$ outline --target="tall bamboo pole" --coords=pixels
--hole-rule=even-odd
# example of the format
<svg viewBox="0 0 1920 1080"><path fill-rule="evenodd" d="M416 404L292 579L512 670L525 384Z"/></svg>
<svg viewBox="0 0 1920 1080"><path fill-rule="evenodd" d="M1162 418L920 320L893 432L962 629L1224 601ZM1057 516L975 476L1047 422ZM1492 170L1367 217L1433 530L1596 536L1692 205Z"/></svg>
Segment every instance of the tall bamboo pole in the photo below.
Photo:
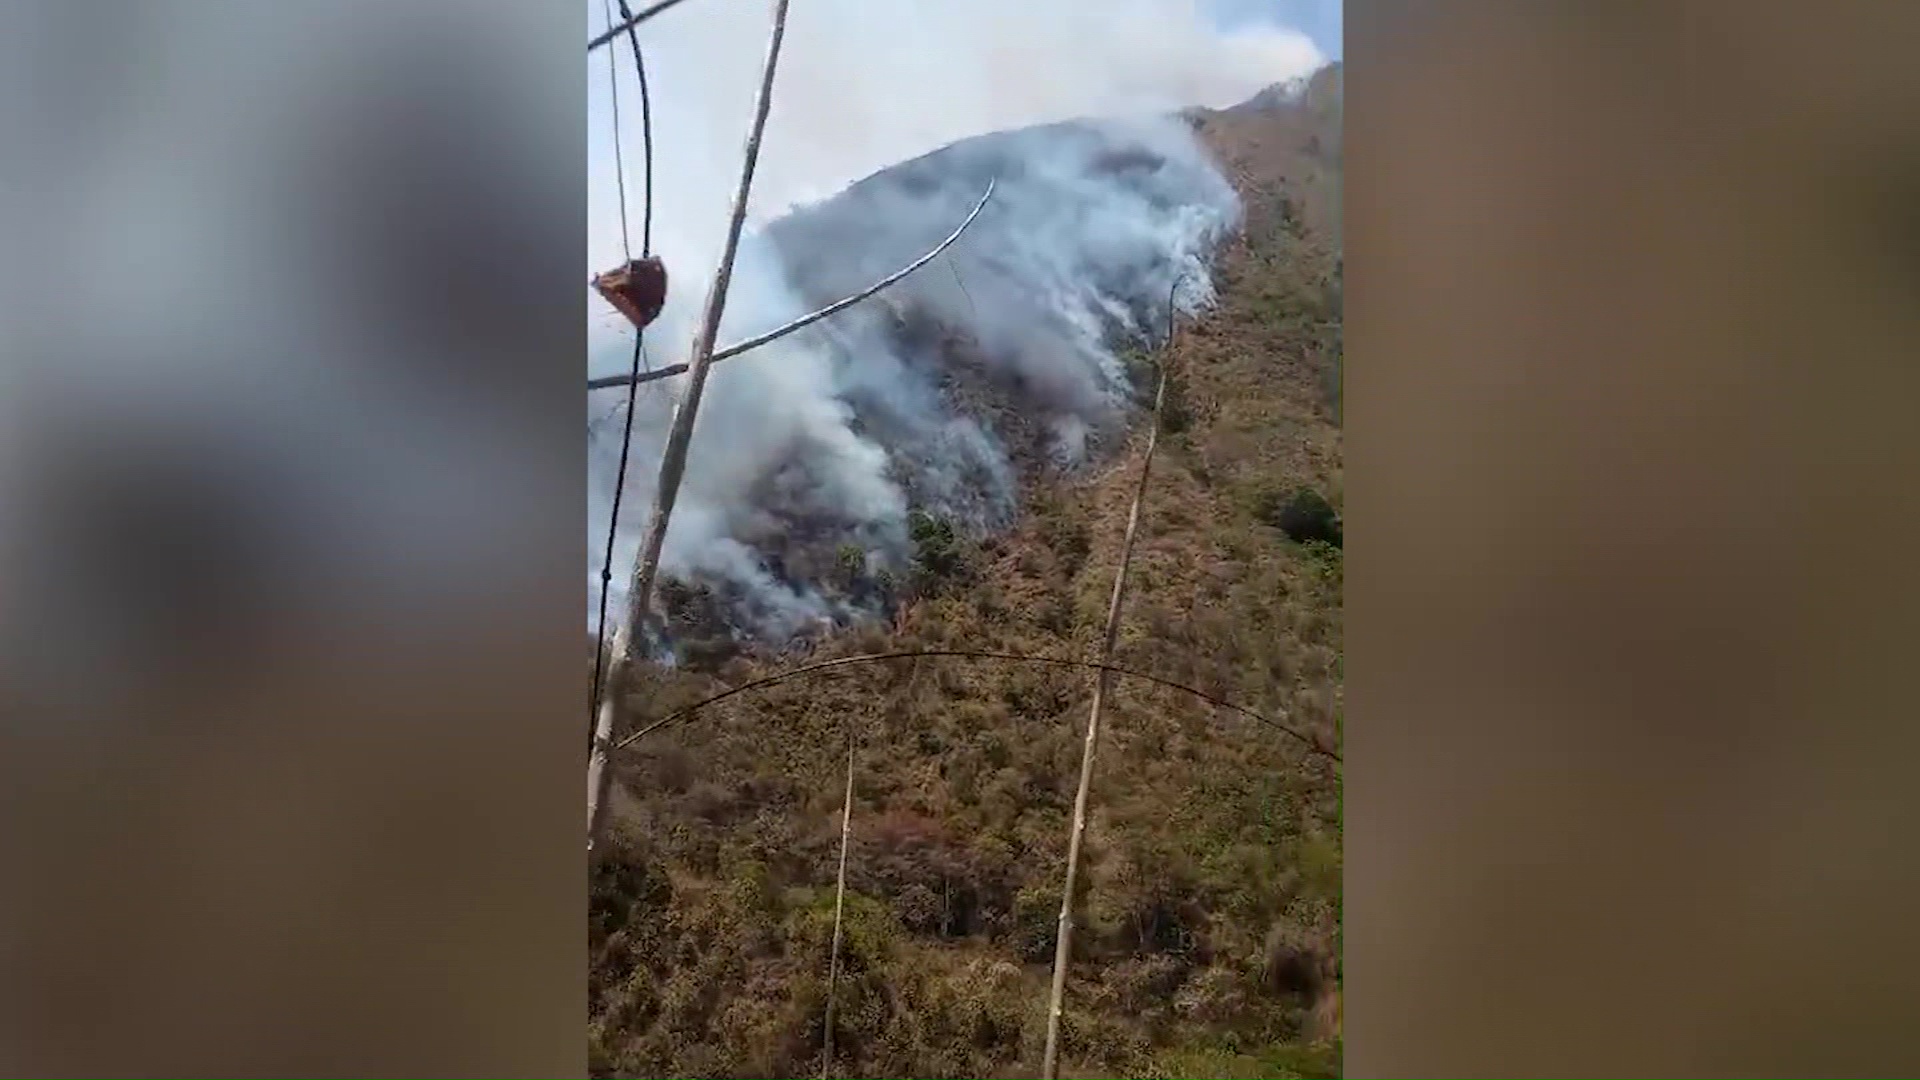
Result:
<svg viewBox="0 0 1920 1080"><path fill-rule="evenodd" d="M1066 979L1071 950L1074 899L1094 767L1110 673L1103 669L1097 673L1083 748L1083 754L1069 837L1066 871L1057 928L1056 948L1049 999L1042 1075L1047 1080L1057 1079L1059 1042ZM1129 565L1160 426L1173 340L1174 321L1173 292L1170 288L1167 341L1160 369L1140 474L1128 516L1107 614L1099 662L1110 665L1119 627Z"/></svg>
<svg viewBox="0 0 1920 1080"><path fill-rule="evenodd" d="M603 821L611 785L611 753L619 716L623 676L630 670L633 651L647 613L668 525L685 469L692 432L714 348L743 227L762 136L770 108L773 84L790 0L775 0L771 34L722 256L706 300L702 322L692 344L685 394L676 407L662 459L650 522L629 586L627 617L618 628L613 645L614 666L601 694L588 772L588 850L592 853Z"/></svg>
<svg viewBox="0 0 1920 1080"><path fill-rule="evenodd" d="M849 844L854 772L854 748L850 735L848 744L846 778L832 936L830 951L830 964L824 1024L823 1053L821 1072L823 1078L831 1075L833 1052L837 981L839 972L843 925L843 916Z"/></svg>

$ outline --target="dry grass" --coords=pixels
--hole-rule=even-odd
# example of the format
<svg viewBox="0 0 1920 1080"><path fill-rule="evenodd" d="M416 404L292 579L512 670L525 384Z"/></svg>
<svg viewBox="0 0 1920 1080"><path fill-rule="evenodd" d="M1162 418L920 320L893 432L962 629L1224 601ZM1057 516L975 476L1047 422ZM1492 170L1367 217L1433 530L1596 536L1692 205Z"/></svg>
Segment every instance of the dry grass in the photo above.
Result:
<svg viewBox="0 0 1920 1080"><path fill-rule="evenodd" d="M715 706L702 722L635 746L620 761L610 853L593 877L590 1050L595 1075L799 1076L819 1062L847 728L860 742L836 1016L835 1061L850 1075L1035 1075L1065 840L1092 677L1072 670L928 659L863 667L780 685ZM1335 769L1274 732L1153 687L1116 685L1094 791L1063 1043L1064 1075L1331 1076L1339 1073L1340 789ZM1220 308L1182 332L1173 367L1188 422L1163 436L1146 499L1115 662L1179 680L1339 741L1341 618L1339 550L1294 545L1256 516L1261 495L1306 484L1339 504L1341 446L1326 379L1338 347L1337 304L1327 301L1336 258L1324 218L1338 174L1317 153L1326 133L1297 108L1210 115L1201 129L1241 181L1249 207L1247 235L1223 255ZM817 646L819 655L942 646L1093 656L1144 434L1129 447L1083 479L1034 489L1014 533L963 549L959 583L908 602L891 625L854 630ZM712 688L787 664L744 654L707 673L650 671L632 691L656 715Z"/></svg>

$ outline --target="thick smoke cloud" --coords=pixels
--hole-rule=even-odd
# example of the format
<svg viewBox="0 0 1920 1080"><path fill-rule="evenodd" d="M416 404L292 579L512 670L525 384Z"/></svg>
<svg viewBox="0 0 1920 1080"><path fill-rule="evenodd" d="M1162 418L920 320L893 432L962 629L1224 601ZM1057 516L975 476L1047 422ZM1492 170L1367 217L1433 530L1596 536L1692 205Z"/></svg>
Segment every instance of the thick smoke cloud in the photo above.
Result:
<svg viewBox="0 0 1920 1080"><path fill-rule="evenodd" d="M818 553L858 549L870 570L899 566L906 556L908 511L920 507L977 530L1004 525L1015 507L1018 465L1036 460L1071 467L1120 419L1128 388L1111 343L1150 334L1176 280L1186 310L1211 300L1205 256L1239 213L1232 190L1173 111L1189 105L1223 106L1310 71L1321 59L1303 36L1275 29L1225 34L1176 0L1124 0L1095 6L1071 0L922 0L911 5L815 0L794 5L745 238L720 339L734 341L866 285L930 248L963 217L992 177L998 185L991 205L955 249L886 294L816 328L717 367L709 383L663 563L668 576L716 585L733 600L739 626L775 638L861 607L860 590L825 582ZM674 274L667 309L647 335L650 364L682 360L719 249L768 26L766 4L691 4L649 22L642 33L654 98L654 245ZM626 578L650 502L662 440L680 380L642 388L615 564L615 588ZM613 161L606 53L590 64L593 270L624 258ZM626 394L610 389L589 396L593 489L589 544L596 579ZM621 50L619 98L632 245L640 244L640 129L630 53ZM590 373L623 371L631 359L632 331L595 300Z"/></svg>

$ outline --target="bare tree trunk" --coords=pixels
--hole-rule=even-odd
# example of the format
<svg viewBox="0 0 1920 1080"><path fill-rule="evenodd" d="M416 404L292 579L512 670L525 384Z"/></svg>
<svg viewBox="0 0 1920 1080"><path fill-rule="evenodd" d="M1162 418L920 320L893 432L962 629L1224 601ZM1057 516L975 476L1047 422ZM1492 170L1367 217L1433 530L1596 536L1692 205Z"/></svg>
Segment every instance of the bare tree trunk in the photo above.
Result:
<svg viewBox="0 0 1920 1080"><path fill-rule="evenodd" d="M1092 780L1105 700L1110 686L1110 672L1102 670L1097 673L1083 748L1083 756L1071 823L1063 895L1058 918L1056 948L1049 999L1042 1075L1047 1080L1058 1078L1059 1041L1065 985L1071 950L1074 898ZM1141 509L1159 431L1173 341L1173 310L1170 290L1168 336L1159 375L1141 471L1128 516L1105 625L1099 663L1110 664L1120 624L1126 581Z"/></svg>
<svg viewBox="0 0 1920 1080"><path fill-rule="evenodd" d="M790 0L775 0L772 28L742 168L721 260L705 303L703 319L691 349L686 390L676 409L663 454L651 520L630 582L627 616L617 631L613 646L614 664L599 705L588 773L588 851L592 852L603 821L611 782L611 756L620 708L620 690L649 607L662 547L683 476L697 411L705 385L741 235L761 140L770 107L773 83Z"/></svg>
<svg viewBox="0 0 1920 1080"><path fill-rule="evenodd" d="M823 1043L822 1078L830 1076L832 1069L837 980L839 971L847 865L850 835L850 825L854 772L854 749L850 736L848 750L845 792L830 960L830 965L825 1012Z"/></svg>

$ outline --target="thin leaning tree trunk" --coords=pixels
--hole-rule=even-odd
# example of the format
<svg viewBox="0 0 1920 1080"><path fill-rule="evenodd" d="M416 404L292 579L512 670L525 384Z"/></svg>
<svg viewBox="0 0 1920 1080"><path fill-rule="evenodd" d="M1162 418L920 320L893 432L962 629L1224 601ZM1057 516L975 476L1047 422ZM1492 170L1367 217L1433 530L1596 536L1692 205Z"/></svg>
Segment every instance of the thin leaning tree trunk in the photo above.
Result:
<svg viewBox="0 0 1920 1080"><path fill-rule="evenodd" d="M830 957L830 964L825 1011L821 1074L823 1078L830 1076L832 1067L837 981L839 972L843 925L843 917L849 844L854 772L854 748L850 737L848 749L845 791Z"/></svg>
<svg viewBox="0 0 1920 1080"><path fill-rule="evenodd" d="M1110 672L1103 669L1097 673L1083 748L1083 754L1070 831L1063 895L1058 919L1056 947L1049 998L1042 1076L1047 1080L1056 1080L1065 985L1071 950L1074 899L1093 774L1105 702L1110 683ZM1106 619L1099 663L1110 664L1118 633L1130 561L1160 425L1173 342L1174 314L1170 290L1167 342L1160 370L1141 470L1129 513Z"/></svg>
<svg viewBox="0 0 1920 1080"><path fill-rule="evenodd" d="M614 665L599 702L588 772L588 851L592 853L605 816L611 784L611 755L619 714L620 688L631 665L633 649L647 613L667 529L685 469L695 419L708 374L743 227L762 136L770 108L773 84L790 0L775 0L772 29L722 256L706 301L702 322L692 345L685 393L676 408L662 458L650 522L629 586L627 617L618 628L613 645Z"/></svg>

